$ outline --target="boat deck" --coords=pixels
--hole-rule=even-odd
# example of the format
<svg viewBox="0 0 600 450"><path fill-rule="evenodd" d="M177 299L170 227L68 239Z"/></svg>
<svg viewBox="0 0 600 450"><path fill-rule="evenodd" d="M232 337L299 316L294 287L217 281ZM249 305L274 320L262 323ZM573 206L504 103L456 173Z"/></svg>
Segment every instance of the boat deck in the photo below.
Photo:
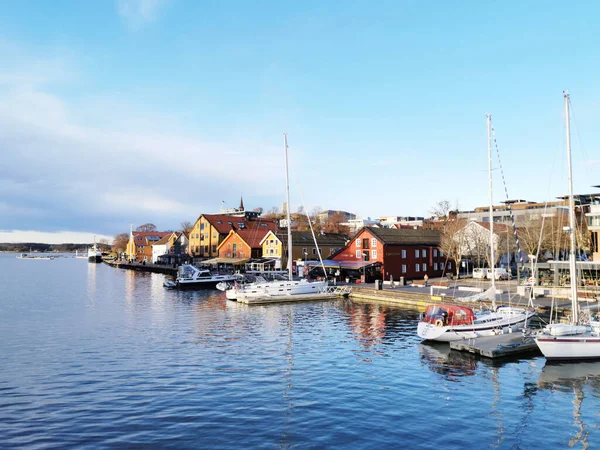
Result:
<svg viewBox="0 0 600 450"><path fill-rule="evenodd" d="M348 296L352 288L348 286L339 286L335 287L329 287L326 291L319 293L315 293L291 295L281 295L271 296L267 295L258 297L238 297L236 302L247 304L257 304L282 303L306 301L327 300L335 299L335 298Z"/></svg>

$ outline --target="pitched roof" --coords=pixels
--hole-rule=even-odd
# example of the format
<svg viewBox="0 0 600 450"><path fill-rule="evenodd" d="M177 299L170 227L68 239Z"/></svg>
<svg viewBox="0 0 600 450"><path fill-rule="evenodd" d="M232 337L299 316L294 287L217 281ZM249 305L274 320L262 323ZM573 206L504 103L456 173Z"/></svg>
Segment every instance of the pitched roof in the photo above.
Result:
<svg viewBox="0 0 600 450"><path fill-rule="evenodd" d="M245 217L226 215L215 215L205 214L200 217L204 217L220 234L227 234L232 230L253 229L260 226L262 229L273 230L277 229L277 225L274 221L261 219L249 220Z"/></svg>
<svg viewBox="0 0 600 450"><path fill-rule="evenodd" d="M494 223L494 234L512 232L512 226L507 224L499 223ZM488 222L481 222L477 221L473 223L475 223L479 225L488 230L490 229L490 223ZM472 223L474 222L469 222Z"/></svg>
<svg viewBox="0 0 600 450"><path fill-rule="evenodd" d="M318 246L345 246L347 239L345 235L337 233L327 233L323 234L317 233L315 235ZM311 231L292 231L292 246L301 246L314 245L314 241ZM287 245L287 233L277 232L276 235L281 242Z"/></svg>
<svg viewBox="0 0 600 450"><path fill-rule="evenodd" d="M163 237L158 241L157 242L153 242L152 245L162 245L168 243L171 237L172 237L172 233Z"/></svg>
<svg viewBox="0 0 600 450"><path fill-rule="evenodd" d="M365 229L378 239L385 244L434 245L440 245L440 236L439 232L435 230L417 229L377 228L373 227L365 227ZM363 231L361 230L355 237Z"/></svg>
<svg viewBox="0 0 600 450"><path fill-rule="evenodd" d="M133 231L134 240L134 244L138 246L145 245L149 242L155 243L165 236L170 236L173 232L145 232Z"/></svg>

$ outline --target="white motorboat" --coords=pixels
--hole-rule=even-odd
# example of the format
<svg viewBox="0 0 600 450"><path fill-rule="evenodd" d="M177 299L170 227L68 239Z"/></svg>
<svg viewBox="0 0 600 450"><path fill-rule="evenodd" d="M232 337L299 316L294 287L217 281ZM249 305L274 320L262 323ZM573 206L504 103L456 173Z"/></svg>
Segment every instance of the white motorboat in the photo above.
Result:
<svg viewBox="0 0 600 450"><path fill-rule="evenodd" d="M169 288L188 289L215 288L217 284L221 283L232 282L238 279L238 275L229 275L213 274L209 269L201 269L195 266L189 264L185 264L179 267L175 280L169 280L165 281L164 286Z"/></svg>
<svg viewBox="0 0 600 450"><path fill-rule="evenodd" d="M33 255L26 253L22 253L16 256L17 259L34 260L54 260L55 256L41 255Z"/></svg>
<svg viewBox="0 0 600 450"><path fill-rule="evenodd" d="M570 249L569 264L571 307L570 324L554 323L547 326L535 337L535 341L543 355L550 360L569 360L600 359L600 321L593 319L584 322L580 317L577 290L578 283L576 265L576 232L575 209L573 191L570 134L569 93L564 93L565 118L566 122L568 174L569 202L569 219Z"/></svg>

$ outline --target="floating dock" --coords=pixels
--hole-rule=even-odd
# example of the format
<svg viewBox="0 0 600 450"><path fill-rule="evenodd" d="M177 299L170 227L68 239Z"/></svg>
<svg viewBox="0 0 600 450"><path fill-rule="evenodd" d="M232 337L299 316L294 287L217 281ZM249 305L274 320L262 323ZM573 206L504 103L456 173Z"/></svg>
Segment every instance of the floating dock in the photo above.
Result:
<svg viewBox="0 0 600 450"><path fill-rule="evenodd" d="M477 338L451 342L450 349L474 354L493 359L514 356L522 354L540 353L537 344L532 336L525 336L520 332L515 332Z"/></svg>

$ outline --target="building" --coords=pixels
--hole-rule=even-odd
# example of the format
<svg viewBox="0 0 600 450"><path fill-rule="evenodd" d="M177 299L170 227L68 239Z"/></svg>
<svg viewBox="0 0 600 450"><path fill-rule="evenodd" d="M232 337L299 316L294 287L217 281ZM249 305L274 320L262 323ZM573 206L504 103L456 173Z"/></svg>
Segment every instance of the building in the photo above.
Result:
<svg viewBox="0 0 600 450"><path fill-rule="evenodd" d="M319 213L317 217L318 222L323 223L328 223L330 219L334 217L334 216L343 217L345 221L353 220L356 219L356 215L345 211L337 210L326 210Z"/></svg>
<svg viewBox="0 0 600 450"><path fill-rule="evenodd" d="M126 247L126 256L129 261L148 262L152 261L152 245L158 242L166 236L171 236L174 232L166 232L150 231L146 232L136 231L131 231L129 240Z"/></svg>
<svg viewBox="0 0 600 450"><path fill-rule="evenodd" d="M232 230L240 230L258 227L267 231L278 227L273 220L264 220L258 217L242 215L202 214L196 221L190 232L189 239L189 248L188 252L192 257L201 258L211 258L219 256L219 246ZM264 237L263 233L260 238Z"/></svg>
<svg viewBox="0 0 600 450"><path fill-rule="evenodd" d="M466 223L465 227L458 231L454 237L460 245L460 253L463 258L467 258L477 267L483 267L488 264L490 249L490 223L470 221ZM496 257L496 265L504 266L509 265L517 260L516 253L511 245L514 241L514 233L511 225L502 223L494 224L493 240Z"/></svg>
<svg viewBox="0 0 600 450"><path fill-rule="evenodd" d="M565 214L569 203L566 199L545 203L539 203L518 199L516 200L508 200L498 205L493 206L493 219L495 223L512 223L511 212L514 218L516 226L523 226L530 220L536 220L544 217L558 217ZM457 219L464 219L479 222L489 222L489 206L481 206L472 211L460 211L457 215Z"/></svg>
<svg viewBox="0 0 600 450"><path fill-rule="evenodd" d="M365 227L357 233L343 249L330 258L337 261L358 261L362 269L373 268L369 275L371 279L393 279L397 280L401 277L408 279L419 279L425 276L432 277L439 277L454 270L454 262L448 259L439 248L440 240L440 234L436 230Z"/></svg>
<svg viewBox="0 0 600 450"><path fill-rule="evenodd" d="M600 262L600 253L599 249L600 241L600 194L596 195L593 195L589 203L589 210L586 215L587 219L587 226L590 237L590 252L592 257L592 261L596 262ZM600 188L600 184L592 187Z"/></svg>
<svg viewBox="0 0 600 450"><path fill-rule="evenodd" d="M424 217L412 216L380 216L377 220L382 227L389 228L402 228L411 227L413 228L422 226L425 219Z"/></svg>
<svg viewBox="0 0 600 450"><path fill-rule="evenodd" d="M350 233L355 233L365 227L370 226L379 226L379 220L374 220L369 217L364 217L362 218L357 218L349 220L346 222L341 223L341 225L348 227Z"/></svg>
<svg viewBox="0 0 600 450"><path fill-rule="evenodd" d="M265 235L275 230L276 226L273 222L267 223L263 222L261 223L250 223L254 226L240 229L231 229L228 234L217 247L218 255L219 258L234 259L244 260L254 258L260 258L262 255L262 247L261 243Z"/></svg>
<svg viewBox="0 0 600 450"><path fill-rule="evenodd" d="M346 245L347 239L345 235L334 233L319 233L315 235L317 243L316 245L311 232L292 231L292 260L296 261L301 260L305 261L318 260L320 251L323 260L336 253ZM288 240L286 232L277 232L271 231L261 241L263 258L272 257L280 260L279 267L287 268L287 244Z"/></svg>

